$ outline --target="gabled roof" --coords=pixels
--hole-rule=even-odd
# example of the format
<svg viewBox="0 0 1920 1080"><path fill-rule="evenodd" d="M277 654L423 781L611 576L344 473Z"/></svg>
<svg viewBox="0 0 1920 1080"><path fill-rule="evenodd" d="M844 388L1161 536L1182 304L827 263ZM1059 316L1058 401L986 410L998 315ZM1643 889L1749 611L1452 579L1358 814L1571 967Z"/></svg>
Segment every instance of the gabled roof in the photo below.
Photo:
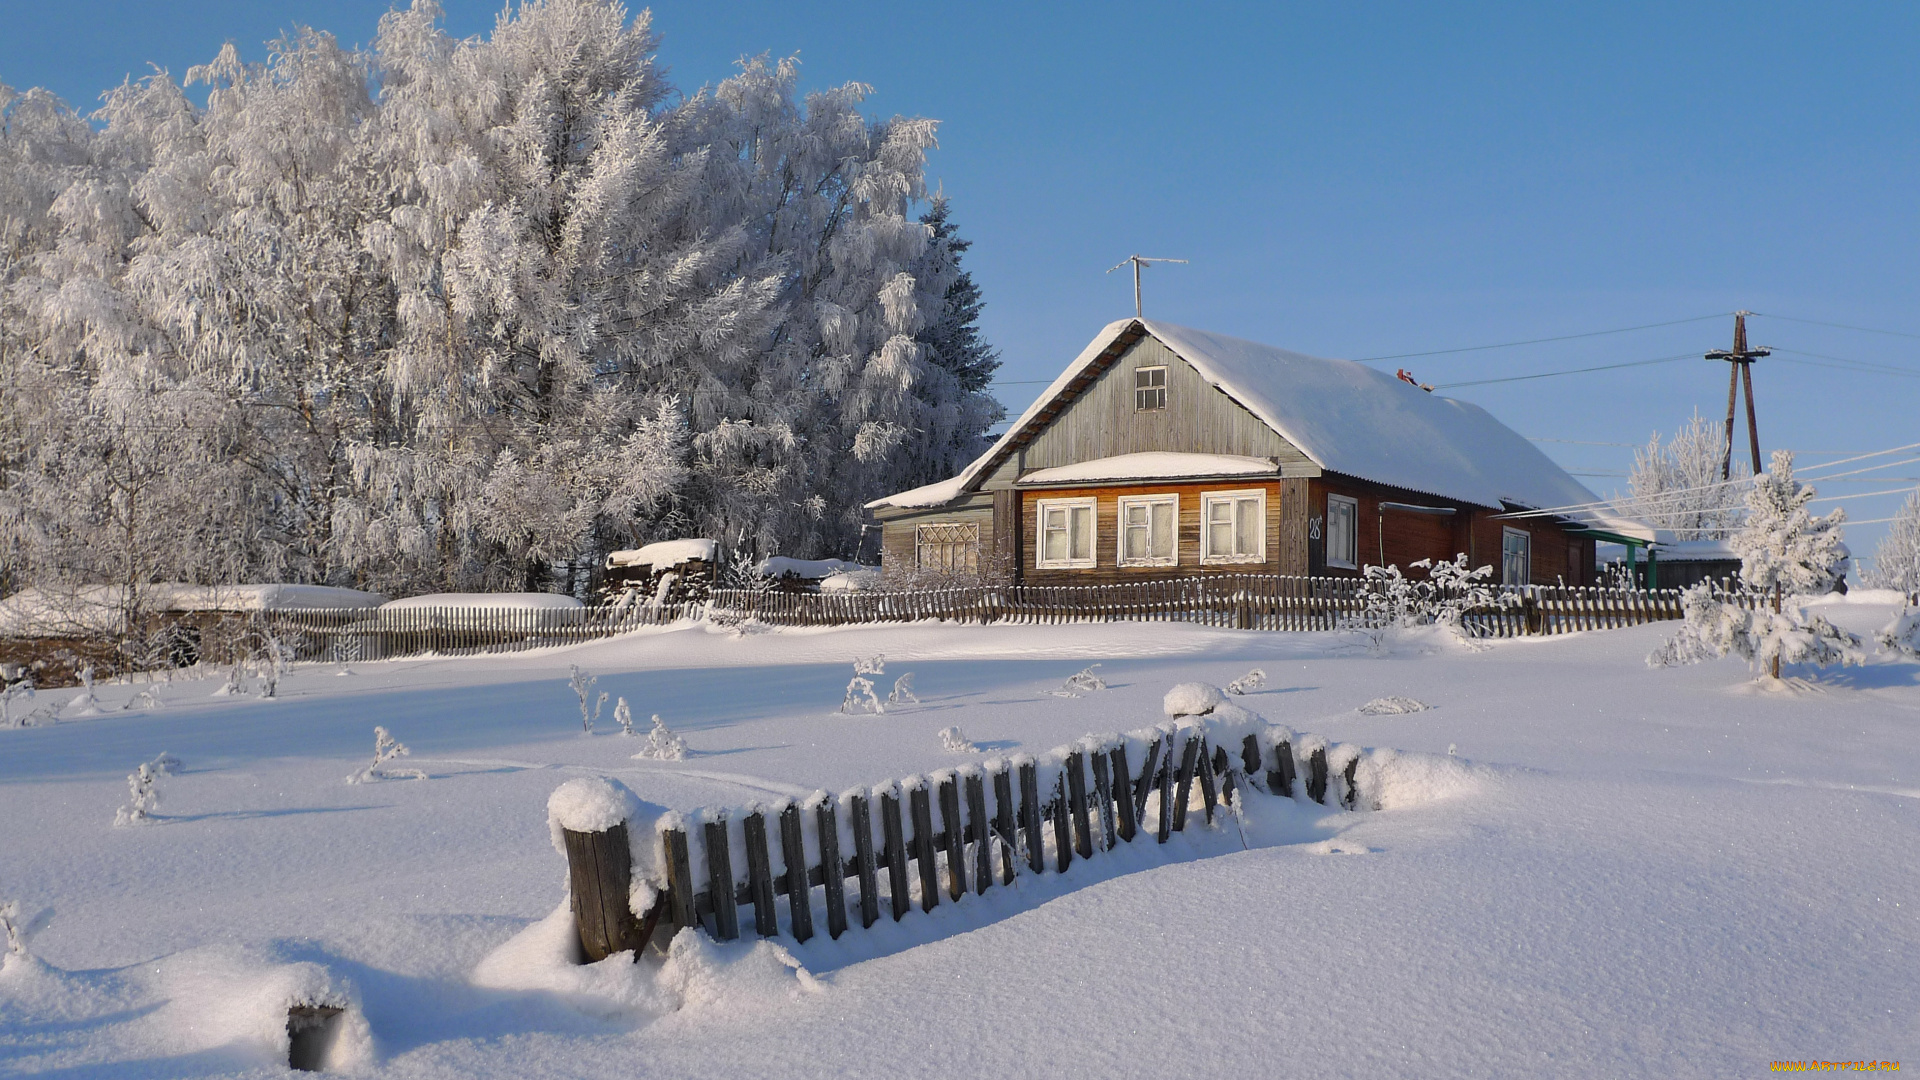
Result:
<svg viewBox="0 0 1920 1080"><path fill-rule="evenodd" d="M1133 343L1149 333L1195 368L1203 377L1307 455L1323 471L1493 509L1510 506L1543 509L1596 503L1597 497L1529 442L1476 405L1424 391L1389 374L1352 361L1320 358L1164 322L1128 319L1109 324L987 452L952 479L875 501L870 508L941 506L971 489L1066 406L1068 392L1084 388ZM1609 518L1609 528L1640 528L1637 524ZM1599 515L1578 515L1600 524Z"/></svg>

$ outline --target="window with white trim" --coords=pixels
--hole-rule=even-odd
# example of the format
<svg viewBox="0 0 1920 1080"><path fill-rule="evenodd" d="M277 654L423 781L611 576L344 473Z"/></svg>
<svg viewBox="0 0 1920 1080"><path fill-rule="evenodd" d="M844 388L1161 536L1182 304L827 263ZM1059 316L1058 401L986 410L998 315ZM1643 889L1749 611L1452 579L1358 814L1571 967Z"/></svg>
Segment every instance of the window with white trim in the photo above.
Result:
<svg viewBox="0 0 1920 1080"><path fill-rule="evenodd" d="M925 524L916 527L916 564L919 569L956 574L978 573L979 538L979 524L970 522Z"/></svg>
<svg viewBox="0 0 1920 1080"><path fill-rule="evenodd" d="M1202 563L1265 562L1265 492L1261 490L1207 493L1202 495Z"/></svg>
<svg viewBox="0 0 1920 1080"><path fill-rule="evenodd" d="M1171 566L1177 564L1178 495L1123 497L1118 502L1119 528L1117 562L1119 566Z"/></svg>
<svg viewBox="0 0 1920 1080"><path fill-rule="evenodd" d="M1167 405L1167 367L1138 367L1134 372L1136 403L1136 411L1153 411L1164 410Z"/></svg>
<svg viewBox="0 0 1920 1080"><path fill-rule="evenodd" d="M1328 499L1326 538L1326 562L1328 566L1352 569L1357 568L1358 506L1357 499L1329 494Z"/></svg>
<svg viewBox="0 0 1920 1080"><path fill-rule="evenodd" d="M1040 569L1065 568L1086 568L1095 566L1095 534L1096 500L1092 498L1040 500L1036 506L1036 567Z"/></svg>
<svg viewBox="0 0 1920 1080"><path fill-rule="evenodd" d="M1502 551L1502 585L1526 585L1530 583L1530 559L1531 535L1527 531L1511 528L1503 528Z"/></svg>

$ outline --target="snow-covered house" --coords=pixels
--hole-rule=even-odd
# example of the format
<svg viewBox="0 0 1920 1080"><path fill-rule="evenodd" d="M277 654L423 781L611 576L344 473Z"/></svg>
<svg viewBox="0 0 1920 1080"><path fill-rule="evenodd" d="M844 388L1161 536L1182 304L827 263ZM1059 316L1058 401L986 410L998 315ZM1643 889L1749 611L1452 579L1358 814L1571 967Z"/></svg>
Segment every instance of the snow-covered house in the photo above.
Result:
<svg viewBox="0 0 1920 1080"><path fill-rule="evenodd" d="M868 503L883 529L883 564L889 573L980 574L1041 584L1098 583L1221 572L1352 575L1368 564L1398 564L1467 553L1472 565L1494 565L1504 583L1593 583L1596 540L1647 542L1651 530L1583 507L1545 516L1511 516L1518 512L1592 506L1598 497L1481 407L1440 395L1359 363L1319 358L1163 322L1128 319L1109 324L988 450L954 478Z"/></svg>

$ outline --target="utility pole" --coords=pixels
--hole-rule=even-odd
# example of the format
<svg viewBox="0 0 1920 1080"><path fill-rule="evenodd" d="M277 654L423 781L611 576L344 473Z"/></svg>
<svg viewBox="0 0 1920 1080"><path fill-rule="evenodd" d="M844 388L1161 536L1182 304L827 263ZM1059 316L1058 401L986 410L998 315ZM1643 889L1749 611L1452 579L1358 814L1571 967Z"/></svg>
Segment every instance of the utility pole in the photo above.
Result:
<svg viewBox="0 0 1920 1080"><path fill-rule="evenodd" d="M1753 473L1758 476L1762 470L1751 378L1751 364L1753 360L1770 355L1770 347L1748 348L1744 318L1752 312L1739 311L1735 313L1734 340L1732 350L1713 350L1706 353L1704 358L1730 362L1730 374L1725 453L1722 474L1723 481L1729 479L1737 396L1742 385L1745 389L1747 424L1749 431Z"/></svg>
<svg viewBox="0 0 1920 1080"><path fill-rule="evenodd" d="M1141 294L1141 270L1147 263L1172 263L1187 264L1188 260L1182 259L1142 257L1136 254L1129 257L1108 270L1109 274L1131 263L1133 267L1134 288L1136 303L1136 318L1143 318Z"/></svg>

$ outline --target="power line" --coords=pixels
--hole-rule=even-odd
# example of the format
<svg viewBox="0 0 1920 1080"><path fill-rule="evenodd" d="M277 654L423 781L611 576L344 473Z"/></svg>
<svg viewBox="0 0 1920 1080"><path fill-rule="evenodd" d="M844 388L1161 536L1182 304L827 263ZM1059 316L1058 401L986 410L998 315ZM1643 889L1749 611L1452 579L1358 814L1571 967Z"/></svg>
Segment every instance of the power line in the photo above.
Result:
<svg viewBox="0 0 1920 1080"><path fill-rule="evenodd" d="M1865 327L1826 321L1805 319L1765 313L1753 312L1757 316L1785 321L1852 330L1920 340L1920 334Z"/></svg>
<svg viewBox="0 0 1920 1080"><path fill-rule="evenodd" d="M1661 364L1697 357L1697 353L1689 353L1647 360L1595 366L1526 375L1437 384L1434 389L1444 389L1531 380L1575 374Z"/></svg>
<svg viewBox="0 0 1920 1080"><path fill-rule="evenodd" d="M1575 445L1633 448L1637 449L1641 444L1595 441L1560 439L1541 437L1528 437L1529 441Z"/></svg>
<svg viewBox="0 0 1920 1080"><path fill-rule="evenodd" d="M1363 363L1481 351L1610 335L1640 330L1685 324L1723 317L1726 313L1713 314L1651 324L1503 343L1395 354L1364 358L1355 361Z"/></svg>

